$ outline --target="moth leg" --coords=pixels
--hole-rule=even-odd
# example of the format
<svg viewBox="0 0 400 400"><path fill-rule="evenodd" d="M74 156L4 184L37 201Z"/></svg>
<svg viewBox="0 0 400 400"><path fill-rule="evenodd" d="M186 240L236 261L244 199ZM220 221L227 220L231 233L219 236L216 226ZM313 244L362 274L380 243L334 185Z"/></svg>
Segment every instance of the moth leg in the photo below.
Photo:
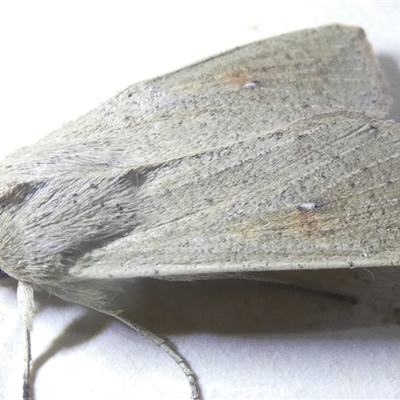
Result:
<svg viewBox="0 0 400 400"><path fill-rule="evenodd" d="M34 294L33 285L19 281L17 289L17 295L19 312L23 330L24 358L23 381L23 400L31 400L30 391L30 374L31 352L30 334L32 327L34 304Z"/></svg>
<svg viewBox="0 0 400 400"><path fill-rule="evenodd" d="M191 399L199 399L199 392L194 373L187 363L172 347L166 340L158 336L139 324L133 323L119 313L115 313L105 310L96 309L101 312L109 315L115 318L137 332L145 338L152 342L165 351L175 362L180 368L185 375L188 381L190 387L191 395Z"/></svg>
<svg viewBox="0 0 400 400"><path fill-rule="evenodd" d="M161 277L151 277L154 279L174 281L193 281L204 280L241 279L265 282L271 285L285 287L326 297L336 300L343 301L353 304L357 304L357 297L344 293L340 285L324 285L324 281L313 281L309 275L307 275L309 279L298 279L305 274L305 271L272 271L252 272L244 272L233 272L217 274L199 274L187 276L177 276L177 275ZM317 275L322 270L312 271Z"/></svg>
<svg viewBox="0 0 400 400"><path fill-rule="evenodd" d="M335 300L344 301L354 305L357 303L357 297L344 293L338 289L341 288L333 286L331 287L324 287L323 282L320 281L313 282L312 280L300 280L298 274L297 276L292 272L300 272L298 271L289 271L289 273L284 274L280 273L283 271L271 272L266 271L264 272L246 272L235 275L235 278L265 282L275 285L310 293L321 296L327 297ZM314 271L315 275L319 274ZM320 283L316 285L316 282Z"/></svg>

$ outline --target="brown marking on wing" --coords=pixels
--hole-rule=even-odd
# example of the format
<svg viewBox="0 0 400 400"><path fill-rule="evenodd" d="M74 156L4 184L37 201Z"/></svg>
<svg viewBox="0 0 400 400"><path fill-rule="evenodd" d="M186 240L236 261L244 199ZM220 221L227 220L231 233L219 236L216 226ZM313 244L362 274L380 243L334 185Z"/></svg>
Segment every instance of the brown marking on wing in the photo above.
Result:
<svg viewBox="0 0 400 400"><path fill-rule="evenodd" d="M299 208L297 212L291 217L291 221L289 225L289 230L296 234L300 233L304 234L309 237L321 237L326 236L333 233L334 229L327 229L320 216L323 212L320 210Z"/></svg>
<svg viewBox="0 0 400 400"><path fill-rule="evenodd" d="M255 80L254 71L246 69L236 69L225 74L220 77L220 80L230 85L238 86L242 86L251 82Z"/></svg>

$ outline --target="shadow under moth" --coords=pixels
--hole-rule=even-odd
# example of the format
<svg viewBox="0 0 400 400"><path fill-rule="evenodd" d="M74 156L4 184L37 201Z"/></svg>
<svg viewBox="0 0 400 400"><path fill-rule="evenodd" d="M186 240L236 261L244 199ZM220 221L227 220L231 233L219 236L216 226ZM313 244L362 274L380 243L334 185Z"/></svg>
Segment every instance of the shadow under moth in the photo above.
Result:
<svg viewBox="0 0 400 400"><path fill-rule="evenodd" d="M0 267L3 273L18 280L18 299L24 332L25 354L23 377L23 399L30 399L30 333L32 326L35 291L45 291L66 301L83 305L114 317L162 347L177 363L188 379L192 399L199 396L194 374L184 359L163 340L145 328L130 321L113 302L122 282L141 277L175 280L213 279L233 277L256 278L263 272L279 271L400 266L399 238L400 194L400 126L394 122L381 120L387 115L391 101L383 75L362 28L333 25L283 35L236 48L169 74L132 85L83 116L46 136L33 146L23 148L6 157L0 165Z"/></svg>

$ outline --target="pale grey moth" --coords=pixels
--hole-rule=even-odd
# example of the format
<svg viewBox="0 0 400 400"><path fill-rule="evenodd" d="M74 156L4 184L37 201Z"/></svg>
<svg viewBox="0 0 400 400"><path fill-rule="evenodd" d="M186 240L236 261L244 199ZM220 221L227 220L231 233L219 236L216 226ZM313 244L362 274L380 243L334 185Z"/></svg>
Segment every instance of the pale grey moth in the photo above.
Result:
<svg viewBox="0 0 400 400"><path fill-rule="evenodd" d="M400 266L399 240L400 192L399 177L400 127L396 123L378 120L387 115L390 104L387 85L362 28L333 25L288 34L240 47L164 76L132 85L85 115L53 132L33 146L23 148L8 156L0 166L0 267L5 274L18 280L18 295L25 334L25 366L22 398L30 398L30 352L29 333L32 327L34 292L40 290L113 316L164 348L188 377L192 399L199 396L192 370L180 356L155 335L127 319L112 301L122 281L140 277L185 280L241 276L262 271Z"/></svg>

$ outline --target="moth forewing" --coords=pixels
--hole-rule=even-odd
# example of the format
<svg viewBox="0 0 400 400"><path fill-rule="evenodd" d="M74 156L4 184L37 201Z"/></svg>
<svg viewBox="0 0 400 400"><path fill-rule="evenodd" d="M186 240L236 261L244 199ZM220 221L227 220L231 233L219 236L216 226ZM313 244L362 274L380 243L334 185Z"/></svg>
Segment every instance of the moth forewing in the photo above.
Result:
<svg viewBox="0 0 400 400"><path fill-rule="evenodd" d="M131 233L101 248L86 252L68 272L78 279L108 278L128 278L140 276L156 277L267 270L366 267L400 265L400 256L398 252L400 211L399 156L400 130L398 124L374 120L361 114L349 113L330 113L299 121L265 135L142 169L139 175L140 186L134 200L138 218L142 223L135 226ZM122 197L117 199L123 208L130 199ZM313 208L303 206L310 203L314 204Z"/></svg>
<svg viewBox="0 0 400 400"><path fill-rule="evenodd" d="M74 175L86 169L84 173L115 165L124 166L125 156L136 159L138 165L160 163L175 158L230 144L274 130L296 120L327 112L348 111L362 112L374 117L386 117L391 102L388 86L362 28L333 25L287 34L242 46L167 75L134 84L80 118L65 125L45 137L34 146L28 147L8 157L12 184L17 177L28 179L49 179L59 173L66 174L69 167Z"/></svg>

